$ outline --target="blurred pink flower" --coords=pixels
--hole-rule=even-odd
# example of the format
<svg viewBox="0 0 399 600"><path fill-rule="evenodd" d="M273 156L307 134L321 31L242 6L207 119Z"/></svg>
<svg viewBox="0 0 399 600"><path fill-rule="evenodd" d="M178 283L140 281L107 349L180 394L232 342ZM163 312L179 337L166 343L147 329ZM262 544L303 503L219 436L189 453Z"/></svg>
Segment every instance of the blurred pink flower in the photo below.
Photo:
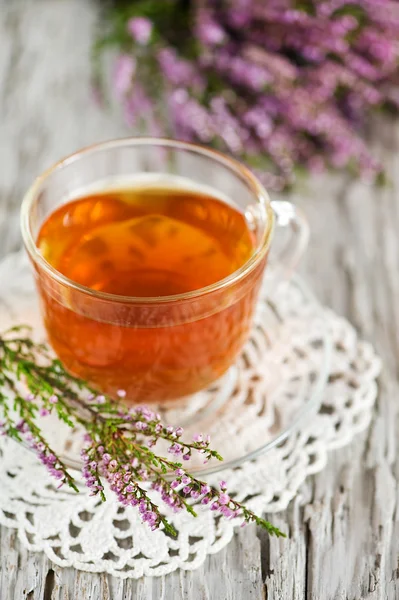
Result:
<svg viewBox="0 0 399 600"><path fill-rule="evenodd" d="M125 21L127 30L135 41L146 48L138 49L136 44L137 72L134 59L122 55L115 71L115 91L122 98L128 123L146 123L150 133L162 126L166 134L223 148L234 154L260 174L268 187L278 190L293 183L299 166L315 173L329 167L355 169L369 178L383 169L372 157L362 131L371 111L387 104L399 107L399 36L399 0L313 0L303 3L298 0L187 0L184 11L178 2L164 0L156 4L154 23L147 18L143 1L143 15Z"/></svg>
<svg viewBox="0 0 399 600"><path fill-rule="evenodd" d="M225 37L225 34L222 28L214 21L208 18L208 19L199 22L196 29L198 37L204 44L215 45L222 43Z"/></svg>
<svg viewBox="0 0 399 600"><path fill-rule="evenodd" d="M132 80L136 70L136 61L134 57L126 54L122 54L117 58L114 69L113 78L113 83L115 94L118 99L122 99L128 91L132 84Z"/></svg>
<svg viewBox="0 0 399 600"><path fill-rule="evenodd" d="M148 19L144 17L134 17L129 20L127 24L127 28L129 32L136 42L142 45L146 45L149 41L152 31L152 22Z"/></svg>

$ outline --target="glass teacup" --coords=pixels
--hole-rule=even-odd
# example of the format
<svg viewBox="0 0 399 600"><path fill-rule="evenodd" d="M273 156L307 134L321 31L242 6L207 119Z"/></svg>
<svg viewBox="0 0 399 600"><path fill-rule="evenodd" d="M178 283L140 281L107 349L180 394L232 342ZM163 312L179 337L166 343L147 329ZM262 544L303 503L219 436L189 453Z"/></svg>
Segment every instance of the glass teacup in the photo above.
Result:
<svg viewBox="0 0 399 600"><path fill-rule="evenodd" d="M70 372L88 381L101 391L115 396L118 390L125 389L127 402L164 402L189 396L210 385L221 377L233 363L248 338L258 295L276 223L290 230L291 234L281 250L277 270L292 270L307 243L308 229L305 221L292 204L285 202L270 202L267 192L251 172L235 160L215 151L199 146L172 140L149 138L133 138L102 143L80 151L56 164L37 179L26 195L21 212L23 239L33 265L43 317L49 340L55 352ZM255 236L253 251L248 260L230 275L200 289L168 296L130 297L99 291L75 282L58 271L44 258L37 245L37 237L43 223L56 208L86 193L132 185L143 175L167 181L183 181L191 187L211 190L212 194L242 212Z"/></svg>

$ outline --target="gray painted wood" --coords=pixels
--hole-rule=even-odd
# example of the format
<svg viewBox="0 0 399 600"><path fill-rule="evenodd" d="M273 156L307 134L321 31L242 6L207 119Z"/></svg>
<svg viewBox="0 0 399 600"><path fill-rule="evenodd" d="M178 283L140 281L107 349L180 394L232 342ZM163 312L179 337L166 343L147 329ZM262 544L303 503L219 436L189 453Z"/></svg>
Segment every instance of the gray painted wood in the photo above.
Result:
<svg viewBox="0 0 399 600"><path fill-rule="evenodd" d="M28 553L18 541L16 531L0 528L0 600L134 599L175 600L186 599L229 600L292 599L393 600L399 597L399 461L397 452L399 389L398 379L399 337L399 127L385 121L375 124L374 149L385 165L391 182L384 189L376 189L340 176L326 176L310 181L297 192L297 201L309 216L312 232L311 246L301 269L321 300L353 321L363 336L375 342L384 362L378 402L370 429L358 437L350 447L332 453L327 468L305 484L286 512L271 516L278 526L289 527L289 541L271 539L252 527L241 531L223 552L208 558L203 568L191 573L176 572L163 578L123 581L104 575L93 575L55 566L42 554ZM117 114L101 111L90 102L90 78L89 49L98 11L96 3L85 0L0 0L0 256L20 245L17 216L22 194L35 176L51 162L87 143L127 134Z"/></svg>

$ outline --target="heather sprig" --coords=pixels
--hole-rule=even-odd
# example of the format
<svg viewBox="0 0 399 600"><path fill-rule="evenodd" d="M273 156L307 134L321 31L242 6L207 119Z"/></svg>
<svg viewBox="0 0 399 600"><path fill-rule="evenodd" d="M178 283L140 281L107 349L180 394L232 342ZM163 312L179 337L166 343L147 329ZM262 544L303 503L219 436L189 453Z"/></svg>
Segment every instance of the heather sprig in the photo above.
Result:
<svg viewBox="0 0 399 600"><path fill-rule="evenodd" d="M185 510L196 517L196 505L206 506L229 519L241 518L244 524L254 522L272 534L282 536L282 532L228 495L225 482L221 482L219 490L189 473L184 467L194 454L199 454L205 463L212 459L223 460L217 451L211 448L209 435L196 434L190 442L183 439L183 428L162 423L160 415L149 408L141 405L130 407L123 403L125 391L117 391L118 401L98 392L85 382L66 372L59 360L53 357L46 345L35 343L28 328L16 327L0 336L0 392L1 432L30 447L61 486L66 484L78 492L78 485L67 466L45 439L41 426L42 420L52 414L72 428L79 427L85 431L81 455L83 463L82 475L92 494L105 500L105 487L109 487L122 505L136 507L143 521L153 529L162 527L173 536L176 532L154 500L152 490L158 493L162 501L175 512ZM155 452L154 448L160 440L167 446L167 457Z"/></svg>
<svg viewBox="0 0 399 600"><path fill-rule="evenodd" d="M371 180L380 180L383 169L371 154L365 138L365 127L371 111L381 108L397 109L399 105L398 76L399 44L399 3L394 0L268 0L203 0L156 2L149 0L116 0L106 14L101 36L96 45L96 57L108 45L115 46L118 52L113 79L115 91L123 107L127 123L143 129L151 135L165 134L183 139L212 145L237 156L253 168L269 188L279 190L293 183L298 172L305 170L319 172L328 167L349 169Z"/></svg>

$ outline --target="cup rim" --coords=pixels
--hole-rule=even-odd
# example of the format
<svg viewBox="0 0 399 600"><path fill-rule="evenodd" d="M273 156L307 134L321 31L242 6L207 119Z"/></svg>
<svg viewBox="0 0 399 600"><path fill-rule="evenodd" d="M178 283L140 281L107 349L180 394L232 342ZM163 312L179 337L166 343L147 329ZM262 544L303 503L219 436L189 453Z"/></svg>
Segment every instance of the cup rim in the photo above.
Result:
<svg viewBox="0 0 399 600"><path fill-rule="evenodd" d="M22 236L25 247L32 261L37 264L53 279L62 284L92 297L102 300L128 304L156 304L189 300L198 298L223 289L245 278L259 263L269 249L274 230L275 220L269 196L266 190L251 171L237 160L218 151L198 144L165 138L157 137L127 137L96 143L85 147L59 160L37 177L23 197L20 214L20 223ZM41 254L33 237L30 227L30 215L32 206L43 184L52 173L88 155L109 149L130 146L150 146L150 145L167 147L192 152L212 159L232 171L247 183L254 195L258 204L264 207L267 215L267 223L261 239L251 257L240 267L224 278L204 287L188 292L165 296L148 297L126 296L97 291L76 282L64 275L50 264Z"/></svg>

